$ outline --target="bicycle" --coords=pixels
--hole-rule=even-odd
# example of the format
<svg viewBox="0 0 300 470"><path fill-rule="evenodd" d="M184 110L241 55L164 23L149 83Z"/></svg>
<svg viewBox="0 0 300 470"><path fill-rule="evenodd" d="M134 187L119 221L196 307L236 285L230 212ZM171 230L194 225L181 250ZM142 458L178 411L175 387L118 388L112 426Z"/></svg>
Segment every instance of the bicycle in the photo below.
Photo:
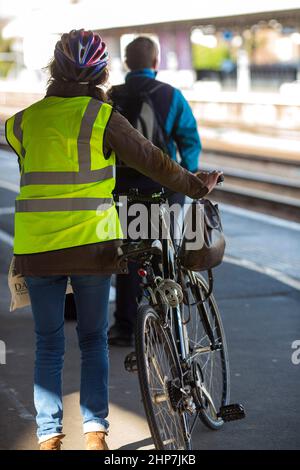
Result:
<svg viewBox="0 0 300 470"><path fill-rule="evenodd" d="M126 260L136 261L139 265L138 272L142 282L143 298L139 305L135 333L135 350L126 356L124 365L127 371L138 372L143 403L152 438L156 449L165 450L192 449L192 437L199 417L208 428L215 430L220 429L226 421L243 418L245 414L241 404L229 404L230 385L228 353L223 325L216 301L212 293L212 276L209 276L209 284L200 274L184 268L180 263L177 250L166 222L168 193L160 192L149 195L140 194L137 190L132 190L126 195L129 202L159 204L159 234L163 227L169 236L155 240L144 240L123 244L122 255Z"/></svg>

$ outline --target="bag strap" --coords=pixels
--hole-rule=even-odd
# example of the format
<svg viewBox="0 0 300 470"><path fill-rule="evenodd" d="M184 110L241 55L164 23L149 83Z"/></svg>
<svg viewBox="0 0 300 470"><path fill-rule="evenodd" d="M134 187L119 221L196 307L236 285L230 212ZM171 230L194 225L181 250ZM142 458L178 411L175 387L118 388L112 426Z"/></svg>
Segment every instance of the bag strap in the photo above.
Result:
<svg viewBox="0 0 300 470"><path fill-rule="evenodd" d="M157 91L158 89L163 88L161 87L165 84L161 83L156 83L150 90L143 92L147 95L150 95Z"/></svg>

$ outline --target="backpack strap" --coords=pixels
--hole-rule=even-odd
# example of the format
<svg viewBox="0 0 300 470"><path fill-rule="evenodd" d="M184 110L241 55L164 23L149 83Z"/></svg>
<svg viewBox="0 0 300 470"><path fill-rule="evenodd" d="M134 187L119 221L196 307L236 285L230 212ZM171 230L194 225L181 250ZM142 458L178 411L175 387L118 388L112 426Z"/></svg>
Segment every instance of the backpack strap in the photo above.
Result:
<svg viewBox="0 0 300 470"><path fill-rule="evenodd" d="M145 91L146 94L150 95L154 93L159 89L163 87L164 84L162 83L155 83L155 84L149 91Z"/></svg>
<svg viewBox="0 0 300 470"><path fill-rule="evenodd" d="M163 135L164 141L165 139L166 144L168 144L170 140L170 136L167 133L164 126L158 113L156 111L154 106L153 109L158 123ZM157 91L165 85L162 83L155 83L155 85L149 90L147 90L140 92L140 96L141 98L144 96L149 96L151 100L151 95L155 93Z"/></svg>

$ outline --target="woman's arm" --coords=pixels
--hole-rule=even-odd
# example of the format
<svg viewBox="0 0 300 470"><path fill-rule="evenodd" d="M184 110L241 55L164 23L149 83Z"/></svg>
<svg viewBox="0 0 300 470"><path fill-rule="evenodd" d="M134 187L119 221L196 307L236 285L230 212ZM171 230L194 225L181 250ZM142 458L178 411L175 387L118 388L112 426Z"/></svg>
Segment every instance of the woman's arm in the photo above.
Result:
<svg viewBox="0 0 300 470"><path fill-rule="evenodd" d="M208 187L196 176L183 168L165 154L148 140L139 132L119 113L113 111L111 118L106 128L104 146L106 151L112 149L125 164L135 169L173 191L182 193L192 198L201 198L209 192Z"/></svg>

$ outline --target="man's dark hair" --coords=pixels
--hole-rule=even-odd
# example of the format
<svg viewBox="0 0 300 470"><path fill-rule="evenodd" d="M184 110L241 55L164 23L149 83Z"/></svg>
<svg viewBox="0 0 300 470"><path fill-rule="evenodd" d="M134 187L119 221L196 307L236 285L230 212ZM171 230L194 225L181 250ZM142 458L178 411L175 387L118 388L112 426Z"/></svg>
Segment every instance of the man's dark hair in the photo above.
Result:
<svg viewBox="0 0 300 470"><path fill-rule="evenodd" d="M148 37L140 36L135 39L129 44L127 45L125 53L126 61L127 65L130 70L137 70L145 68L153 68L154 63L158 56L158 48L155 42Z"/></svg>

